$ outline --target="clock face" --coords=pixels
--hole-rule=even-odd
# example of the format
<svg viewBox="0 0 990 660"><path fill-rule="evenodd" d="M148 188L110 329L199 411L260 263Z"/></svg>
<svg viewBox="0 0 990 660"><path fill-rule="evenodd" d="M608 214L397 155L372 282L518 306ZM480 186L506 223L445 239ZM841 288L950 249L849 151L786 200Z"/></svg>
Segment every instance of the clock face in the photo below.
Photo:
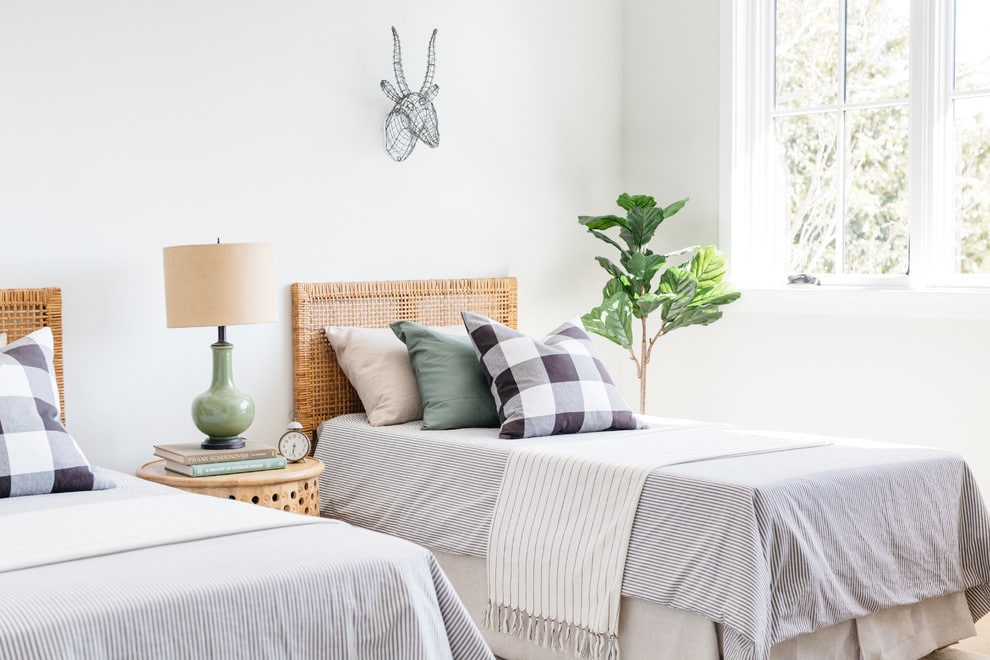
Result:
<svg viewBox="0 0 990 660"><path fill-rule="evenodd" d="M293 430L287 432L282 435L278 443L278 452L289 461L295 462L303 459L308 455L310 448L310 441L304 433Z"/></svg>

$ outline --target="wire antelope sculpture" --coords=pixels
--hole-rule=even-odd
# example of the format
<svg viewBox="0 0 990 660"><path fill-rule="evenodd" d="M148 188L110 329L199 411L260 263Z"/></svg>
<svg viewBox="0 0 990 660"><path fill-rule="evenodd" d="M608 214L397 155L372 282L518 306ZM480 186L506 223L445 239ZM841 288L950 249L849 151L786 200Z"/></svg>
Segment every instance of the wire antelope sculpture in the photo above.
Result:
<svg viewBox="0 0 990 660"><path fill-rule="evenodd" d="M405 79L402 65L400 39L393 25L393 66L398 90L387 80L381 80L381 87L384 92L395 104L384 121L384 135L386 152L396 161L402 162L412 153L419 139L432 149L439 145L439 135L437 114L433 102L440 89L433 82L435 67L435 42L437 30L433 30L429 44L427 66L423 84L418 92L411 91Z"/></svg>

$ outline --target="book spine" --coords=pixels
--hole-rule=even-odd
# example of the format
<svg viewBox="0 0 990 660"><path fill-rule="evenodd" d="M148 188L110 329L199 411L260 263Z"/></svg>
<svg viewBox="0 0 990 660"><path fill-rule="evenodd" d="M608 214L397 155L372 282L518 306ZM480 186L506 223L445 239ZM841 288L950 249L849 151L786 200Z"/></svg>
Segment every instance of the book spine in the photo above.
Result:
<svg viewBox="0 0 990 660"><path fill-rule="evenodd" d="M180 466L185 469L179 470L172 468L166 463L166 468L191 476L196 477L278 469L284 468L286 464L285 458L281 456L276 457L212 463Z"/></svg>
<svg viewBox="0 0 990 660"><path fill-rule="evenodd" d="M232 462L251 459L273 458L278 457L277 448L253 450L247 453L229 453L219 452L215 454L188 456L162 449L156 448L153 454L161 458L185 465L192 465L225 462Z"/></svg>

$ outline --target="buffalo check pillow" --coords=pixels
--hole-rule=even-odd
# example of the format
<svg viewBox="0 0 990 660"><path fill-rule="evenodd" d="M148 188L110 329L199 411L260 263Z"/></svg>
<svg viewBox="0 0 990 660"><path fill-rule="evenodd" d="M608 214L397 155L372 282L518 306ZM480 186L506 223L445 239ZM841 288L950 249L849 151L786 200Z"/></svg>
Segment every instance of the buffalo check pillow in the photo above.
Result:
<svg viewBox="0 0 990 660"><path fill-rule="evenodd" d="M115 485L103 477L94 474L81 451L60 421L60 403L53 364L54 342L50 328L43 328L0 348L0 497L7 497L111 488Z"/></svg>
<svg viewBox="0 0 990 660"><path fill-rule="evenodd" d="M617 389L596 352L590 338L577 321L564 323L540 341L478 314L463 312L462 316L481 364L489 380L501 420L500 438L520 438L619 429L636 429L639 423Z"/></svg>

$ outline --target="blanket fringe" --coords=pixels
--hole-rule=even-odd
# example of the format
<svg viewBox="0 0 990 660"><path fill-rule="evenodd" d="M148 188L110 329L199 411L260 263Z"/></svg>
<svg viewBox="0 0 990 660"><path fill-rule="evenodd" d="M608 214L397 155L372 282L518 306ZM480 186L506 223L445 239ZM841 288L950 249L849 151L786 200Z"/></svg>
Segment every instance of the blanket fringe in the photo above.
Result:
<svg viewBox="0 0 990 660"><path fill-rule="evenodd" d="M617 635L605 632L599 632L574 624L529 613L510 606L489 601L483 620L485 627L533 642L543 647L556 651L572 651L575 657L593 660L621 660Z"/></svg>

